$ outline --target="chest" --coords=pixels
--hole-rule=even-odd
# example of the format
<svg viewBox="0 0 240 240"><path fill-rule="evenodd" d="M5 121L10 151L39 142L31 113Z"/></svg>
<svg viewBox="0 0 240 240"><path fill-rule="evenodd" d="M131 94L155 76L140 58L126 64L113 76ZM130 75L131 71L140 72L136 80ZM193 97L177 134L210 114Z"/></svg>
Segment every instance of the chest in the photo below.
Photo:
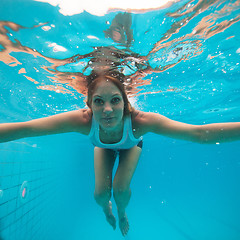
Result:
<svg viewBox="0 0 240 240"><path fill-rule="evenodd" d="M108 144L112 144L117 143L121 141L123 135L122 132L117 133L116 131L116 133L108 134L105 133L100 131L99 134L99 138L102 143Z"/></svg>
<svg viewBox="0 0 240 240"><path fill-rule="evenodd" d="M124 134L122 130L118 132L114 132L110 134L106 134L105 132L100 130L99 133L99 138L102 143L108 144L112 144L117 143L121 141ZM131 130L132 130L133 136L137 139L141 137L142 136L141 132L141 128L136 126L137 127L133 126Z"/></svg>

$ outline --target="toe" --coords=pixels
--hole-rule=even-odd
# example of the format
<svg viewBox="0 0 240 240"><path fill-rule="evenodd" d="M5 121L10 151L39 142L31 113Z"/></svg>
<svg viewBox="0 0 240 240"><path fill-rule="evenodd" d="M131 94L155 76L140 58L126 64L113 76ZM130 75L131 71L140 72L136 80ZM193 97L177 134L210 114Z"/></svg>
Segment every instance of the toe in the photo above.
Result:
<svg viewBox="0 0 240 240"><path fill-rule="evenodd" d="M127 217L126 216L124 217L120 220L119 225L121 232L123 236L126 236L129 230L129 225Z"/></svg>

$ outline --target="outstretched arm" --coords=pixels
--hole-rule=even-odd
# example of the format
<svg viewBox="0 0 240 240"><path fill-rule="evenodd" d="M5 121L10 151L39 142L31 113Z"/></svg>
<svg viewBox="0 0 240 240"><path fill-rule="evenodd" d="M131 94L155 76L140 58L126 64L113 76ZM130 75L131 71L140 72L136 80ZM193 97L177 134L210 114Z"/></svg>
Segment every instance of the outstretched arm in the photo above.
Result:
<svg viewBox="0 0 240 240"><path fill-rule="evenodd" d="M227 123L215 123L203 125L198 126L200 133L200 142L203 143L218 143L235 141L240 140L240 122L229 122Z"/></svg>
<svg viewBox="0 0 240 240"><path fill-rule="evenodd" d="M139 125L143 132L143 134L148 132L152 132L154 133L164 135L173 138L185 140L201 143L210 143L208 144L215 143L228 142L233 141L240 140L240 122L218 123L209 124L203 125L193 125L180 122L169 119L159 114L142 112L139 111L138 115L136 118L137 122L139 122Z"/></svg>
<svg viewBox="0 0 240 240"><path fill-rule="evenodd" d="M0 124L0 142L6 142L22 138L54 134L70 132L78 132L84 134L88 134L89 130L89 124L91 117L88 110L81 109L79 110L63 113L48 117L29 121L28 122L10 123L6 123Z"/></svg>

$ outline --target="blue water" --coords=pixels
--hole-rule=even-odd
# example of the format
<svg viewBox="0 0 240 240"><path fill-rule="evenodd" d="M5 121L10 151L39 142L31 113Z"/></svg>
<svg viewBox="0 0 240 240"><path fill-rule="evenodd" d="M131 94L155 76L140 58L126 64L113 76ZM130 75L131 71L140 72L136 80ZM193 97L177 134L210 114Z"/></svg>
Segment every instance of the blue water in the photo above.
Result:
<svg viewBox="0 0 240 240"><path fill-rule="evenodd" d="M105 38L104 32L119 12L114 10L100 17L85 12L67 17L59 13L59 8L46 3L22 0L14 1L3 0L0 4L0 123L24 121L86 107L83 76L88 75L91 69L87 65L92 58L88 54L93 52L98 47L111 47L137 54L134 59L128 59L118 67L131 79L127 85L133 106L140 110L160 113L172 119L194 124L239 121L240 105L240 73L239 69L240 49L240 1L180 1L166 8L132 14L133 41L129 49L110 38ZM240 171L239 142L221 144L203 145L168 138L148 133L144 138L144 146L140 162L131 184L132 196L127 212L130 224L130 230L126 239L136 240L149 239L180 240L240 240ZM9 240L65 240L123 239L119 230L113 231L106 222L104 215L94 199L93 147L86 137L75 133L22 139L0 145L0 239ZM26 197L22 198L22 183L26 188ZM112 207L116 215L116 205ZM136 66L139 61L141 70Z"/></svg>

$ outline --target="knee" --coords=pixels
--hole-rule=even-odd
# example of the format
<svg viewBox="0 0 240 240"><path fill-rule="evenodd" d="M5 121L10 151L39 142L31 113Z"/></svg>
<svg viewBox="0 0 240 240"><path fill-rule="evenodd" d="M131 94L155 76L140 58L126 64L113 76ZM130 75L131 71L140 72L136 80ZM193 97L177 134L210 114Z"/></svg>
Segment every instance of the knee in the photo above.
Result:
<svg viewBox="0 0 240 240"><path fill-rule="evenodd" d="M118 195L116 196L127 194L125 193L130 193L130 187L127 185L115 183L113 185L113 194L114 196Z"/></svg>
<svg viewBox="0 0 240 240"><path fill-rule="evenodd" d="M104 202L110 200L111 196L111 191L109 189L106 189L102 190L95 190L94 193L94 197L96 201L97 202L99 203Z"/></svg>

